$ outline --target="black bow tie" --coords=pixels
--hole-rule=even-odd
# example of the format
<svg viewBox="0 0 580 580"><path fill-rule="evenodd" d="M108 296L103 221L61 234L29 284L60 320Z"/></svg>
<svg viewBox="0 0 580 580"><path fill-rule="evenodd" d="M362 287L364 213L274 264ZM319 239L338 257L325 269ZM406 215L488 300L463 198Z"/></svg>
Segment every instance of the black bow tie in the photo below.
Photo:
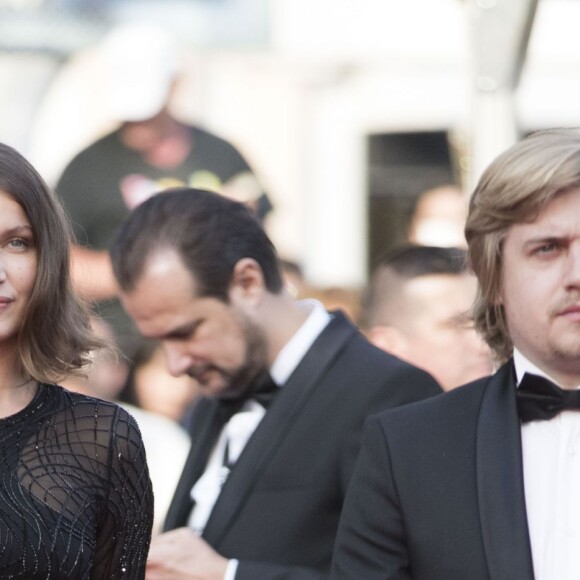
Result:
<svg viewBox="0 0 580 580"><path fill-rule="evenodd" d="M266 372L257 378L243 395L234 399L221 399L219 410L219 422L223 427L236 413L240 412L247 401L252 400L256 401L260 404L267 410L270 405L279 391L279 387L274 381L269 373ZM226 441L222 463L223 469L220 475L221 481L221 485L224 485L235 463L230 461L229 446L229 440Z"/></svg>
<svg viewBox="0 0 580 580"><path fill-rule="evenodd" d="M540 376L525 373L520 384L516 390L518 414L523 423L538 420L548 420L554 417L564 410L573 410L580 411L580 390L566 390L559 387L549 380Z"/></svg>
<svg viewBox="0 0 580 580"><path fill-rule="evenodd" d="M279 387L273 380L269 373L265 373L256 379L246 393L239 397L234 399L219 399L222 424L227 423L232 416L240 411L248 400L254 400L267 409L272 402L279 391Z"/></svg>

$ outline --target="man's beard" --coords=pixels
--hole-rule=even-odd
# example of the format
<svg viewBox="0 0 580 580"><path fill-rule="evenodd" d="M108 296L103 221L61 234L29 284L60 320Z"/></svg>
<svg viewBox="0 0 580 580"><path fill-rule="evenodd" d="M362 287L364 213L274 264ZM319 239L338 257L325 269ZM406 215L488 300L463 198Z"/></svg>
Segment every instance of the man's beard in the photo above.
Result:
<svg viewBox="0 0 580 580"><path fill-rule="evenodd" d="M245 358L241 365L232 371L210 364L204 364L189 370L187 374L195 380L200 380L196 377L212 371L218 373L224 382L224 386L214 396L225 399L234 399L242 396L249 391L257 378L268 370L267 353L267 340L262 330L244 317L242 323L245 346Z"/></svg>

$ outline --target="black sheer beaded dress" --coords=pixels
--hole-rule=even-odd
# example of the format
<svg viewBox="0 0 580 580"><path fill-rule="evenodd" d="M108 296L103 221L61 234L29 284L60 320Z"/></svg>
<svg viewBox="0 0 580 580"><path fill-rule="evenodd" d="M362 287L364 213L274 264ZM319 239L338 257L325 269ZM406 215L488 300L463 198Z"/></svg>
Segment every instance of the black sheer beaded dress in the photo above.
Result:
<svg viewBox="0 0 580 580"><path fill-rule="evenodd" d="M20 412L0 421L0 578L30 580L131 580L144 578L146 558L150 542L153 512L153 499L142 440L135 420L117 405L68 391L56 385L41 384L33 401Z"/></svg>

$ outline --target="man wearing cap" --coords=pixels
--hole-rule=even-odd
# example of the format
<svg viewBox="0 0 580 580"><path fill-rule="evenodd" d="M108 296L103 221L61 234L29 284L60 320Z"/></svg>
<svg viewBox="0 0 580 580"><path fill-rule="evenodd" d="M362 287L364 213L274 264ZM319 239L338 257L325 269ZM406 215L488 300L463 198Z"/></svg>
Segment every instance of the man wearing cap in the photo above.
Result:
<svg viewBox="0 0 580 580"><path fill-rule="evenodd" d="M245 159L230 143L199 127L186 125L173 117L168 107L180 70L179 51L174 41L164 29L148 24L140 23L122 26L112 31L103 41L99 51L103 65L106 83L101 89L104 103L111 117L119 122L120 126L79 153L65 169L57 183L56 189L73 221L79 245L73 252L73 273L77 290L90 301L97 301L100 315L113 322L122 350L131 357L134 353L135 331L116 300L116 288L106 250L117 227L129 212L153 193L166 188L185 185L207 188L248 203L263 217L272 207Z"/></svg>

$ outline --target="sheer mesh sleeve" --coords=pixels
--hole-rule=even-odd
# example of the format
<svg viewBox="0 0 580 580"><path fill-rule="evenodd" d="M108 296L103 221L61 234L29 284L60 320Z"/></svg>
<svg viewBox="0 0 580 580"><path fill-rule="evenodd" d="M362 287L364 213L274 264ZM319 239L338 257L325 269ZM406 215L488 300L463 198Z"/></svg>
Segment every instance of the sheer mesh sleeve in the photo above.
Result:
<svg viewBox="0 0 580 580"><path fill-rule="evenodd" d="M108 463L108 495L103 516L99 526L95 559L95 568L92 577L96 579L136 579L144 577L146 559L150 540L153 517L153 500L150 481L146 465L145 452L139 430L133 417L122 409L117 407L111 421L111 438Z"/></svg>
<svg viewBox="0 0 580 580"><path fill-rule="evenodd" d="M153 500L141 437L134 418L114 404L71 393L55 385L41 385L37 396L29 406L18 414L0 421L0 577L27 580L61 580L68 577L77 580L138 580L143 578L153 519Z"/></svg>

